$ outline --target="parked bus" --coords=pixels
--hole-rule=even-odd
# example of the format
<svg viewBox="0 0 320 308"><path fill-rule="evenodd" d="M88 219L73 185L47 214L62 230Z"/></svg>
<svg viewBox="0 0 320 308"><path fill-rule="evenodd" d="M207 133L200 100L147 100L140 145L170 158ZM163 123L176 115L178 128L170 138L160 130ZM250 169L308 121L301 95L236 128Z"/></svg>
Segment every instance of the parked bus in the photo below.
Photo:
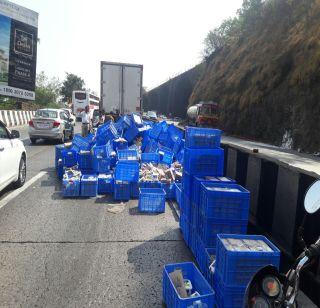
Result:
<svg viewBox="0 0 320 308"><path fill-rule="evenodd" d="M74 115L75 115L77 119L81 119L81 112L86 108L84 107L89 106L91 114L93 115L94 110L99 110L99 105L100 101L99 97L93 94L88 91L82 90L76 90L78 91L73 91L72 96L72 102Z"/></svg>

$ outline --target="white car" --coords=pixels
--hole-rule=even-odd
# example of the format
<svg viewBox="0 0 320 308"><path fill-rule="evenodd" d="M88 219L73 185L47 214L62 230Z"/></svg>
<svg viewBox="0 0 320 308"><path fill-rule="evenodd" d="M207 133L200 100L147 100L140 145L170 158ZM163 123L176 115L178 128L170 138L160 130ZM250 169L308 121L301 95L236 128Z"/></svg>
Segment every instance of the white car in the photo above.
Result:
<svg viewBox="0 0 320 308"><path fill-rule="evenodd" d="M14 130L11 131L7 129L3 122L0 121L0 191L7 186L13 182L16 188L23 186L26 180L26 151L24 146L21 140L19 140L20 135L18 131Z"/></svg>

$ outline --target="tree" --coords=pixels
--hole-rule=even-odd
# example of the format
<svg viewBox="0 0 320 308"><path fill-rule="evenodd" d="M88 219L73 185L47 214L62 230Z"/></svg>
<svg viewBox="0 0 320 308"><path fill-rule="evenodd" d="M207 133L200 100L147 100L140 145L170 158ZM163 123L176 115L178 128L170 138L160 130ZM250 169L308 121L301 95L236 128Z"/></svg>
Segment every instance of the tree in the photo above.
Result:
<svg viewBox="0 0 320 308"><path fill-rule="evenodd" d="M63 82L62 87L60 93L62 95L63 101L69 102L72 98L72 92L76 90L83 90L85 85L84 80L80 77L74 74L70 73L66 73L66 77L64 81Z"/></svg>
<svg viewBox="0 0 320 308"><path fill-rule="evenodd" d="M42 70L37 76L36 80L35 99L35 103L41 106L42 107L57 107L60 92L61 86L59 79L55 78L56 77L50 79L46 76L44 72Z"/></svg>

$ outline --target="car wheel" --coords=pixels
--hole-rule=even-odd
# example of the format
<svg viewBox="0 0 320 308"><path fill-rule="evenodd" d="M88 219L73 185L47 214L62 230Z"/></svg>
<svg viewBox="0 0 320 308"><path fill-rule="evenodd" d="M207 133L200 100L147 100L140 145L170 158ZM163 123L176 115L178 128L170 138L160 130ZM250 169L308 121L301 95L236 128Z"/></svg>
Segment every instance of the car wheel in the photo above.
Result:
<svg viewBox="0 0 320 308"><path fill-rule="evenodd" d="M19 174L18 179L14 184L16 188L22 187L25 183L26 179L26 159L23 155L20 160L19 169Z"/></svg>
<svg viewBox="0 0 320 308"><path fill-rule="evenodd" d="M35 138L30 138L31 143L34 144L36 143L37 139Z"/></svg>

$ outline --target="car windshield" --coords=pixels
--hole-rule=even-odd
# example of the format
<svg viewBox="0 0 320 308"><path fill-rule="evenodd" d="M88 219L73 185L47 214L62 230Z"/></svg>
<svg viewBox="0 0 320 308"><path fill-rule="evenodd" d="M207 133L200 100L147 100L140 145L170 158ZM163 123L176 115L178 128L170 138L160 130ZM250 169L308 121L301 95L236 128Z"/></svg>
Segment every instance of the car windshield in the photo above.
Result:
<svg viewBox="0 0 320 308"><path fill-rule="evenodd" d="M35 117L54 118L57 118L57 112L52 110L38 110L37 112L36 110Z"/></svg>

